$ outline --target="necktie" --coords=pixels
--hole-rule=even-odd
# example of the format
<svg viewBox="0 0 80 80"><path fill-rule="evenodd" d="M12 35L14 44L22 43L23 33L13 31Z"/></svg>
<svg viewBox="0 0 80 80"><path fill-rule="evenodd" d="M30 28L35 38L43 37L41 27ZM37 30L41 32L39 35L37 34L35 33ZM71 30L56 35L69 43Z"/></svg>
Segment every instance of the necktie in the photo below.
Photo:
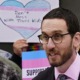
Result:
<svg viewBox="0 0 80 80"><path fill-rule="evenodd" d="M66 75L62 74L59 75L57 80L67 80L68 78Z"/></svg>

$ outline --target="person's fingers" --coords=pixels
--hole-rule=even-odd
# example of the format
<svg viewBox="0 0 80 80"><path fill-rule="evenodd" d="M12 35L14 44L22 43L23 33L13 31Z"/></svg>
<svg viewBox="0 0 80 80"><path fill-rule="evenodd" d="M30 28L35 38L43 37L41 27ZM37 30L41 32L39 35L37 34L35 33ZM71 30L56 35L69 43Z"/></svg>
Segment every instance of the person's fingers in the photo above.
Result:
<svg viewBox="0 0 80 80"><path fill-rule="evenodd" d="M20 54L24 51L27 51L28 44L26 40L24 39L19 39L21 40L16 40L18 41L14 42L13 47L14 53L18 55L22 55Z"/></svg>

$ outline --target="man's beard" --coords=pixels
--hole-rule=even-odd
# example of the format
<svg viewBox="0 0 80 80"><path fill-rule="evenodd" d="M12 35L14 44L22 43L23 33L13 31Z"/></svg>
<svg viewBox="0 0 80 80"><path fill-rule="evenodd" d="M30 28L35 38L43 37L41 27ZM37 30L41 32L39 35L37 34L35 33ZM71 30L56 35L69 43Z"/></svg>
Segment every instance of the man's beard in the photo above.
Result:
<svg viewBox="0 0 80 80"><path fill-rule="evenodd" d="M70 59L73 54L71 46L69 46L68 51L65 51L65 53L63 54L61 56L60 51L54 49L54 50L51 50L48 53L54 53L54 54L58 54L60 58L60 61L57 62L50 63L51 66L56 67L63 65L65 63ZM49 55L48 56L49 56ZM49 58L48 58L49 59ZM50 60L49 61L50 61ZM54 60L53 61L54 61Z"/></svg>

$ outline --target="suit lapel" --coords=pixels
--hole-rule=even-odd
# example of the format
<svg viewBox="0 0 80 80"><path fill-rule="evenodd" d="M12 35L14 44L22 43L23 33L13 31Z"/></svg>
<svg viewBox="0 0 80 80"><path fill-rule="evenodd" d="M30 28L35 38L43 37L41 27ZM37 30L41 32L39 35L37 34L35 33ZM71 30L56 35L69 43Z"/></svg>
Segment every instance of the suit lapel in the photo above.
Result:
<svg viewBox="0 0 80 80"><path fill-rule="evenodd" d="M80 80L80 72L79 75L78 80Z"/></svg>
<svg viewBox="0 0 80 80"><path fill-rule="evenodd" d="M54 67L51 67L49 71L49 75L47 79L45 80L55 80L54 69Z"/></svg>

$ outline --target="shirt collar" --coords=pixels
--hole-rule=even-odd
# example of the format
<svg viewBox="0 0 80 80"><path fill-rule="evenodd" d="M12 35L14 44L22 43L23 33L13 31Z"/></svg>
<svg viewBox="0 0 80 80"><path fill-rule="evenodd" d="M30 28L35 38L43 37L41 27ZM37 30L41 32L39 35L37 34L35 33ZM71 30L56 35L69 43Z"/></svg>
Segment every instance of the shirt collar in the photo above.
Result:
<svg viewBox="0 0 80 80"><path fill-rule="evenodd" d="M76 59L74 61L65 73L62 74L64 74L73 79L74 80L78 80L78 78L80 70L80 58L79 54L77 54ZM54 69L55 73L55 77L57 80L58 75L62 73L60 73L59 73L56 67Z"/></svg>

